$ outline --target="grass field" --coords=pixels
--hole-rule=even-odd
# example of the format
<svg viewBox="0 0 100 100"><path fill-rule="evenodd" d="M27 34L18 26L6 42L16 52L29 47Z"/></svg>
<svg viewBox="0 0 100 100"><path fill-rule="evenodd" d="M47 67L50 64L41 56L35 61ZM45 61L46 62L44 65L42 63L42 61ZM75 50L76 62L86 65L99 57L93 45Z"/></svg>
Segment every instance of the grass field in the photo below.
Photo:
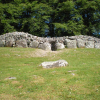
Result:
<svg viewBox="0 0 100 100"><path fill-rule="evenodd" d="M100 49L66 49L55 51L51 51L51 52L38 49L28 48L2 48L1 46L0 51L0 100L100 100ZM69 65L65 67L46 69L44 69L40 66L39 66L42 62L47 61L55 61L60 59L65 59L69 64Z"/></svg>

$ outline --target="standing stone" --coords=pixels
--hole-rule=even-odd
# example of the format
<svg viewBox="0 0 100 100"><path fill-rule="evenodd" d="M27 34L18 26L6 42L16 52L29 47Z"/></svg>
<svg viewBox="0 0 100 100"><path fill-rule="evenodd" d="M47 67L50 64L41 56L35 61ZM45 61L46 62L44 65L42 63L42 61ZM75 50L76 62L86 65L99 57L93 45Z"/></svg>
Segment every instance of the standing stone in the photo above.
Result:
<svg viewBox="0 0 100 100"><path fill-rule="evenodd" d="M94 41L87 41L86 44L86 48L94 48Z"/></svg>
<svg viewBox="0 0 100 100"><path fill-rule="evenodd" d="M30 43L30 47L35 48L37 48L39 44L39 42L35 40Z"/></svg>
<svg viewBox="0 0 100 100"><path fill-rule="evenodd" d="M16 43L16 47L25 47L23 48L27 47L27 43L25 39L21 39L23 40L17 40Z"/></svg>
<svg viewBox="0 0 100 100"><path fill-rule="evenodd" d="M55 48L58 49L64 49L65 47L63 43L58 43L60 42L56 43L55 44Z"/></svg>
<svg viewBox="0 0 100 100"><path fill-rule="evenodd" d="M81 39L77 39L77 47L80 48L85 48L85 41Z"/></svg>
<svg viewBox="0 0 100 100"><path fill-rule="evenodd" d="M67 47L68 48L77 48L76 44L76 40L73 40L65 39L65 44Z"/></svg>
<svg viewBox="0 0 100 100"><path fill-rule="evenodd" d="M39 65L43 67L43 68L47 68L60 67L64 67L68 65L68 62L64 60L57 60L59 61L56 61L44 62Z"/></svg>
<svg viewBox="0 0 100 100"><path fill-rule="evenodd" d="M100 43L95 43L95 48L100 49Z"/></svg>
<svg viewBox="0 0 100 100"><path fill-rule="evenodd" d="M45 50L51 50L51 44L47 42L44 43L40 44L39 44L38 48Z"/></svg>

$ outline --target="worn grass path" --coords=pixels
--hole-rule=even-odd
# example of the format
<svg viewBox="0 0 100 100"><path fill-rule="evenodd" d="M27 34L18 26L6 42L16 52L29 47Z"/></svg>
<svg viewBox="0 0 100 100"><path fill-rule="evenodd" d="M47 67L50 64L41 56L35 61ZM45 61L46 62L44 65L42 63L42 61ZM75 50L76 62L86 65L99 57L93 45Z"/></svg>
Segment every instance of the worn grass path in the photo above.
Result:
<svg viewBox="0 0 100 100"><path fill-rule="evenodd" d="M8 48L4 47L6 48L0 48L0 100L100 100L100 49L66 49L55 51L44 51L39 49L25 48ZM69 65L66 67L48 69L44 69L40 66L39 65L44 61L51 61L60 60L58 59L63 59L67 61L68 61ZM13 78L15 79L10 79Z"/></svg>

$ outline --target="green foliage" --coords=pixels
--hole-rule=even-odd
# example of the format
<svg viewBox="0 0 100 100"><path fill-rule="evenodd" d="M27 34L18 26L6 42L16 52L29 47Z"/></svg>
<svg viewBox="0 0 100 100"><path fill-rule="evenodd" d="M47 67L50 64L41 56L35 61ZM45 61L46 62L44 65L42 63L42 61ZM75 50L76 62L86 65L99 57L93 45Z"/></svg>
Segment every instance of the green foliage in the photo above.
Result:
<svg viewBox="0 0 100 100"><path fill-rule="evenodd" d="M88 0L77 0L77 2L76 3L79 8L78 9L80 10L78 10L81 15L82 15L83 19L83 20L85 27L83 31L85 33L88 35L93 35L94 32L96 32L92 29L95 28L95 29L99 28L99 26L95 27L95 23L97 26L100 21L99 17L100 19L100 12L99 14L100 10L98 6L99 4L100 6L100 1L98 0L90 0L92 1ZM96 14L99 13L98 15Z"/></svg>
<svg viewBox="0 0 100 100"><path fill-rule="evenodd" d="M34 35L41 36L45 35L45 29L48 29L49 31L48 35L53 36L75 35L83 34L86 35L93 35L93 33L98 34L100 32L100 0L52 0L54 1L50 0L0 0L0 34L3 34L8 32L17 31L22 31L27 32Z"/></svg>

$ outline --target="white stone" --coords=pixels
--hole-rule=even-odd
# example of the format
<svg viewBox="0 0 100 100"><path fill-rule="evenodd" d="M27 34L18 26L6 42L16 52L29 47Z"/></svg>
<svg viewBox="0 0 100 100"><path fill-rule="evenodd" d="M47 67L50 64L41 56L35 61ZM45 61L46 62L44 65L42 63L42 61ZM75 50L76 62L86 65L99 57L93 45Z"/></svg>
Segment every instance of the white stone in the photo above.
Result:
<svg viewBox="0 0 100 100"><path fill-rule="evenodd" d="M100 49L100 43L95 43L95 48Z"/></svg>
<svg viewBox="0 0 100 100"><path fill-rule="evenodd" d="M5 40L1 40L0 38L0 47L4 47L5 45Z"/></svg>
<svg viewBox="0 0 100 100"><path fill-rule="evenodd" d="M65 44L67 47L68 48L77 48L76 41L77 40L73 40L65 39Z"/></svg>
<svg viewBox="0 0 100 100"><path fill-rule="evenodd" d="M85 41L81 39L77 39L77 47L80 48L85 48Z"/></svg>
<svg viewBox="0 0 100 100"><path fill-rule="evenodd" d="M51 50L51 44L47 42L46 42L42 44L39 44L38 48L49 51Z"/></svg>
<svg viewBox="0 0 100 100"><path fill-rule="evenodd" d="M30 47L35 48L37 48L39 44L39 42L35 40L30 43Z"/></svg>
<svg viewBox="0 0 100 100"><path fill-rule="evenodd" d="M65 47L63 43L56 43L55 46L56 49L64 49Z"/></svg>
<svg viewBox="0 0 100 100"><path fill-rule="evenodd" d="M40 66L44 67L42 68L47 68L60 67L64 67L68 65L68 62L64 60L59 60L57 61L53 61L40 63L42 64Z"/></svg>
<svg viewBox="0 0 100 100"><path fill-rule="evenodd" d="M94 48L94 41L87 41L86 44L86 48Z"/></svg>

